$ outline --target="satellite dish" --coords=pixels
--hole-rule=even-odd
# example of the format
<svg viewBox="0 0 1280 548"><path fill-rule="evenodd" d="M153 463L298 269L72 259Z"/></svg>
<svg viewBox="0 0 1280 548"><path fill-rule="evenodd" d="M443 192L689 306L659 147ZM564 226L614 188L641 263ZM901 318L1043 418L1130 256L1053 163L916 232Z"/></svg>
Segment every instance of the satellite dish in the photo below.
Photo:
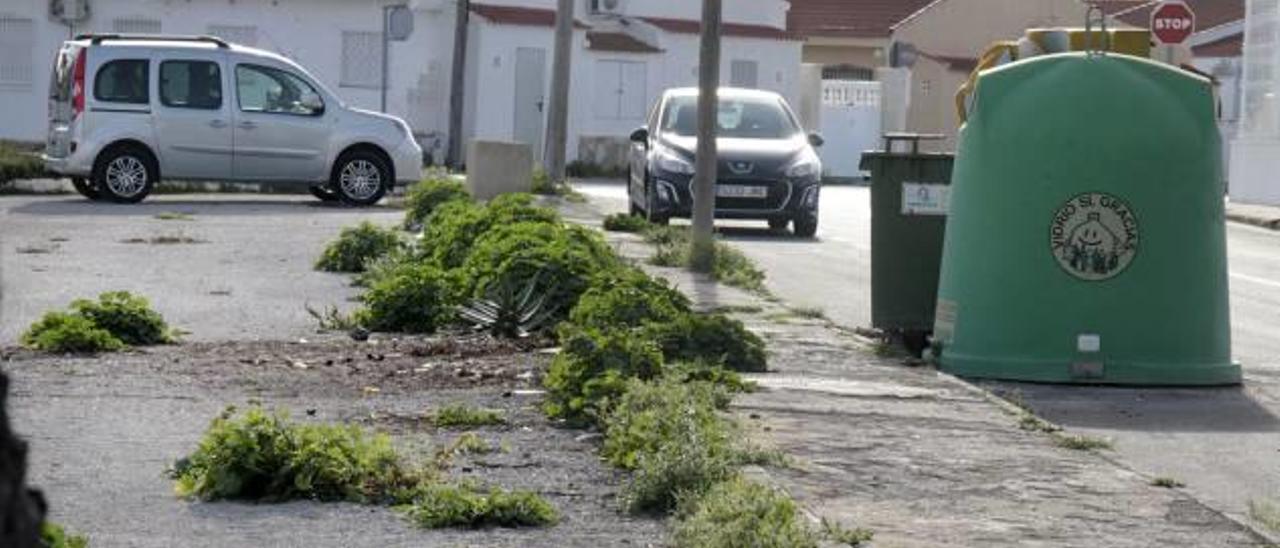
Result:
<svg viewBox="0 0 1280 548"><path fill-rule="evenodd" d="M414 28L414 15L411 9L405 5L398 5L387 8L387 17L386 26L388 39L394 41L403 41L408 39L413 32Z"/></svg>

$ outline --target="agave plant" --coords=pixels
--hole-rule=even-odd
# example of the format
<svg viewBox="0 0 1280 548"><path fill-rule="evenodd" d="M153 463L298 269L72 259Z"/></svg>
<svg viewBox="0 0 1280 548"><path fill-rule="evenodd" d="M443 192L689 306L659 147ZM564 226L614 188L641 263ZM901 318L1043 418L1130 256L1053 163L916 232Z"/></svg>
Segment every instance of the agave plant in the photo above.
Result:
<svg viewBox="0 0 1280 548"><path fill-rule="evenodd" d="M542 271L521 286L515 280L506 280L492 285L484 291L484 298L478 298L467 304L459 307L459 317L473 324L476 329L487 331L497 337L512 338L524 338L546 326L555 313L555 307L547 306L548 298L554 291L552 287L546 287L541 283Z"/></svg>

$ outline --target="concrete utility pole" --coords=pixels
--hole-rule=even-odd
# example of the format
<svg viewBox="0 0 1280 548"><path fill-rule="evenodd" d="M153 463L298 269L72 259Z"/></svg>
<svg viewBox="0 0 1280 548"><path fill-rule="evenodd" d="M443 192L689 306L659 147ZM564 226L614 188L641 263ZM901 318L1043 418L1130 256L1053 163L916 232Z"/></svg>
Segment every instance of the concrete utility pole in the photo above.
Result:
<svg viewBox="0 0 1280 548"><path fill-rule="evenodd" d="M449 122L449 138L446 165L455 169L463 165L463 117L465 105L465 76L470 4L470 0L457 0L453 55L451 75Z"/></svg>
<svg viewBox="0 0 1280 548"><path fill-rule="evenodd" d="M714 229L714 208L718 158L717 139L718 90L720 77L720 65L722 6L721 0L703 0L699 77L698 118L698 134L693 195L693 233L691 255L691 268L698 272L711 272L715 262Z"/></svg>
<svg viewBox="0 0 1280 548"><path fill-rule="evenodd" d="M566 149L571 68L573 24L574 18L574 0L559 0L557 9L552 82L549 101L547 136L545 140L544 169L551 180L557 183L563 182L566 177Z"/></svg>

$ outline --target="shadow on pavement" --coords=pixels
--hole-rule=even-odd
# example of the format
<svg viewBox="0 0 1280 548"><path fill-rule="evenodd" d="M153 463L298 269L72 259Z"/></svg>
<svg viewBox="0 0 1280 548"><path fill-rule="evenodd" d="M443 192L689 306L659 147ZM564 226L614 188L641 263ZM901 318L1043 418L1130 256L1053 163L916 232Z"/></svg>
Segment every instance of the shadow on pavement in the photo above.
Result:
<svg viewBox="0 0 1280 548"><path fill-rule="evenodd" d="M1196 388L1140 388L1052 385L997 382L983 382L982 386L1007 397L1020 398L1042 418L1066 427L1093 428L1123 431L1206 432L1280 432L1280 420L1255 399L1246 387Z"/></svg>
<svg viewBox="0 0 1280 548"><path fill-rule="evenodd" d="M255 215L353 213L361 209L323 202L306 197L283 198L279 197L242 196L193 200L156 198L137 204L118 204L106 202L94 202L78 197L65 197L32 201L12 207L8 211L14 214L49 216L151 217L164 212L177 212L195 215ZM375 206L362 209L372 213L395 211L395 209L384 206Z"/></svg>

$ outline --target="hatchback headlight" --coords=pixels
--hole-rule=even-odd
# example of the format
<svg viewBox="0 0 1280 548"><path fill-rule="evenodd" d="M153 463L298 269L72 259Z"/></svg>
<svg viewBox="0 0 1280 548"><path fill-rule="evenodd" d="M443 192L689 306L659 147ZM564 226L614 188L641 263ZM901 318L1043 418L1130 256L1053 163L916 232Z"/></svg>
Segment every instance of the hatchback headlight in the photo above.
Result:
<svg viewBox="0 0 1280 548"><path fill-rule="evenodd" d="M822 169L821 163L818 157L810 151L802 154L796 161L787 168L785 175L789 178L810 178L820 176Z"/></svg>
<svg viewBox="0 0 1280 548"><path fill-rule="evenodd" d="M655 158L655 163L659 171L685 175L690 175L694 174L694 168L693 164L669 150L660 148L656 151Z"/></svg>

